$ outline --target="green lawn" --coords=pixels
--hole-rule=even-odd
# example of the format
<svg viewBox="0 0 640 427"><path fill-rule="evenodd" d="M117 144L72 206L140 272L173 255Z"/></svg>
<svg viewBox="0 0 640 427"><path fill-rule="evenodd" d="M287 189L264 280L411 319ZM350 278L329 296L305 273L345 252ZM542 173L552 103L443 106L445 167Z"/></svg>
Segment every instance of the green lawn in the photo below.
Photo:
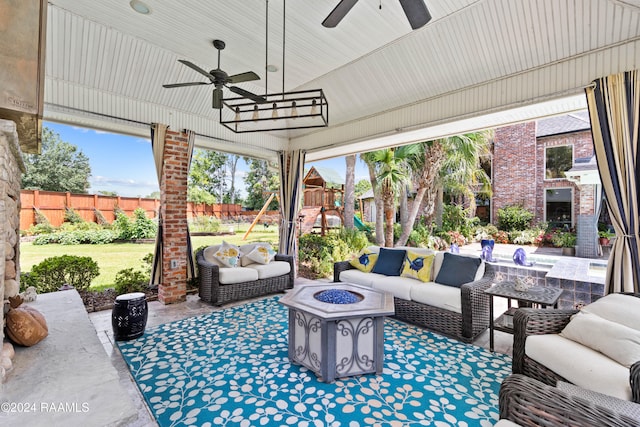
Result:
<svg viewBox="0 0 640 427"><path fill-rule="evenodd" d="M34 245L28 241L20 244L20 263L22 272L29 272L34 265L49 257L64 255L90 256L97 262L100 269L100 274L92 283L92 287L104 288L112 287L116 273L122 269L141 266L143 257L148 253L153 252L154 244L116 243L101 245ZM246 241L241 240L247 227L243 227L243 231L236 231L236 235L214 236L192 236L192 245L194 250L202 246L218 244L224 240L235 245L239 245L259 241L267 241L272 243L277 251L278 232L276 227L271 227L265 231L262 226L257 226L248 237Z"/></svg>

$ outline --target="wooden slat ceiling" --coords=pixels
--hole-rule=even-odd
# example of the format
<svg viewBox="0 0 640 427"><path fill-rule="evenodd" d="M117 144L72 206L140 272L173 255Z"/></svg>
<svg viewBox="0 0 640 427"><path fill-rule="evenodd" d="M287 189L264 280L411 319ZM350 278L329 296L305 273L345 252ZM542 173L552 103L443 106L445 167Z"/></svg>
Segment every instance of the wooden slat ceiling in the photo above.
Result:
<svg viewBox="0 0 640 427"><path fill-rule="evenodd" d="M148 16L135 13L126 0L50 0L48 14L45 101L45 118L140 135L149 133L144 123L163 122L177 129L188 128L208 137L197 138L197 145L271 158L276 150L292 147L308 149L310 159L359 150L357 143L377 139L384 146L384 136L397 133L396 144L404 132L413 132L408 140L423 137L415 131L422 129L432 138L435 128L448 132L471 130L461 123L483 123L479 118L491 114L487 123L508 123L514 116L509 109L533 106L530 112L517 115L524 118L557 113L557 108L534 107L546 101L573 96L572 102L562 101L567 110L584 107L581 88L597 77L638 67L640 60L640 0L425 0L434 19L421 29L412 32L397 0L361 0L335 29L323 28L321 22L339 0L290 0L286 6L286 61L285 90L323 88L330 105L329 129L253 134L233 134L219 125L217 112L211 109L211 86L163 89L162 83L202 80L197 73L176 61L185 58L207 69L216 68L216 52L210 42L217 37L228 44L222 55L222 68L230 74L253 70L263 79L240 86L255 93L282 92L282 0L269 0L269 56L266 62L280 68L265 78L265 0L144 0L152 11Z"/></svg>

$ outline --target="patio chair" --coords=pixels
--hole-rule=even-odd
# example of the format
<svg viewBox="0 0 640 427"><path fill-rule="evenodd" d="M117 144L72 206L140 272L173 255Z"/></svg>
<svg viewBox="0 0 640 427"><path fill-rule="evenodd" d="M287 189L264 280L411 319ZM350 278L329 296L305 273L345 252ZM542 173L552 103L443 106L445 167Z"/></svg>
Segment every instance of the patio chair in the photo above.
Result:
<svg viewBox="0 0 640 427"><path fill-rule="evenodd" d="M562 426L603 427L640 426L640 405L635 403L618 399L569 385L564 390L558 387L554 387L520 374L513 374L504 380L500 388L499 397L500 421L496 426L510 425L507 420L522 426L533 426L558 427Z"/></svg>
<svg viewBox="0 0 640 427"><path fill-rule="evenodd" d="M640 403L640 361L631 364L628 368L620 365L620 369L614 365L618 362L607 360L608 356L581 344L570 341L568 346L563 345L563 337L559 335L579 310L543 309L520 308L515 312L514 320L513 373L525 375L549 385L554 386L560 381L574 384L578 382L581 387ZM550 338L549 344L551 351L544 355L548 359L552 359L572 376L569 380L553 370L561 370L557 367L553 368L531 358L533 343L527 347L527 338L536 335L545 335L545 339ZM626 295L640 298L640 293ZM598 362L604 362L604 366L597 366ZM541 354L538 349L538 360Z"/></svg>

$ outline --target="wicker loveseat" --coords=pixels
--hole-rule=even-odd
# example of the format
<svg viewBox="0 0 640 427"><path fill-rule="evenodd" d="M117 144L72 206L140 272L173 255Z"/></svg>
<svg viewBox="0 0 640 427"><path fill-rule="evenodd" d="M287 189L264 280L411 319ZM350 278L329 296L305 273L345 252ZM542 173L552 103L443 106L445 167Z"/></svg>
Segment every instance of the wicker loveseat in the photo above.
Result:
<svg viewBox="0 0 640 427"><path fill-rule="evenodd" d="M244 265L235 267L225 267L218 264L208 253L216 251L217 245L198 251L196 255L199 275L199 295L202 300L213 304L220 305L230 302L276 293L293 288L295 271L293 256L280 254L275 254L273 260L265 265L247 262L243 262ZM251 250L252 244L240 246L240 252L246 254Z"/></svg>
<svg viewBox="0 0 640 427"><path fill-rule="evenodd" d="M621 364L607 355L607 349L601 348L597 351L587 345L567 339L565 327L572 321L572 317L579 310L564 310L550 309L540 310L524 308L516 310L514 318L513 374L522 374L553 386L560 381L575 384L580 387L635 402L640 404L640 360L628 365ZM603 307L618 316L636 312L636 308L630 307L623 308L620 304L619 298L625 298L633 304L640 303L632 297L640 298L640 294L611 294L583 308L581 315L592 315ZM604 329L607 340L617 335L616 326L610 330ZM601 336L594 327L586 332L590 339ZM637 331L640 324L631 324L631 329ZM635 353L623 352L633 358ZM622 349L618 345L608 347Z"/></svg>
<svg viewBox="0 0 640 427"><path fill-rule="evenodd" d="M640 420L638 413L640 405L606 396L602 396L597 393L589 393L576 387L565 390L542 383L532 378L518 374L514 374L505 379L501 385L499 395L500 421L495 427L505 427L514 425L529 426L561 427L568 426L595 427L607 427L640 426Z"/></svg>
<svg viewBox="0 0 640 427"><path fill-rule="evenodd" d="M392 293L394 297L395 313L394 317L458 339L470 343L489 326L489 297L483 292L493 284L494 271L492 266L482 261L473 279L459 287L446 286L435 282L442 264L445 253L419 248L393 248L397 250L403 250L407 253L414 252L434 255L431 273L431 282L425 283L413 278L383 275L372 272L362 272L352 265L350 261L342 261L334 264L334 281L353 283ZM380 249L376 247L369 247L373 252Z"/></svg>

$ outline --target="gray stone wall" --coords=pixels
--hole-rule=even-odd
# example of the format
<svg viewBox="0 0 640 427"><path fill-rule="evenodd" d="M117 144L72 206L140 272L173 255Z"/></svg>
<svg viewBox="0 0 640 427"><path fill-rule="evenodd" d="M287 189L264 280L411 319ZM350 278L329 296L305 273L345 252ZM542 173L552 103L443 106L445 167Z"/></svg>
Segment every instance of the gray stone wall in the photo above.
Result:
<svg viewBox="0 0 640 427"><path fill-rule="evenodd" d="M4 302L7 298L17 295L19 291L19 278L20 274L19 261L19 222L21 175L24 170L24 165L14 121L0 120L0 251L0 300ZM2 328L0 328L0 342L4 342L4 308L2 314ZM5 374L5 368L0 365L0 382L4 380Z"/></svg>

